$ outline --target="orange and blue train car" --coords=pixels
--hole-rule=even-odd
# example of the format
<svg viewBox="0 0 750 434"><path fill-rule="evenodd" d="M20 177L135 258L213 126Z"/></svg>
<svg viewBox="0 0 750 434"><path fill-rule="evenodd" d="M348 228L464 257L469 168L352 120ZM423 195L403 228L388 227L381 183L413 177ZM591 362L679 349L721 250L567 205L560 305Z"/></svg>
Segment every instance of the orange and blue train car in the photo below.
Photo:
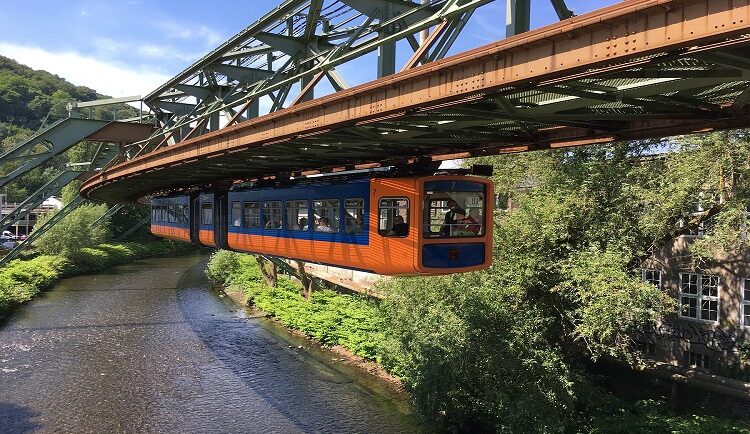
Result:
<svg viewBox="0 0 750 434"><path fill-rule="evenodd" d="M489 267L492 259L492 183L486 179L472 176L440 175L402 178L372 177L303 183L282 187L236 189L152 199L152 234L167 238L236 251L256 253L389 275L429 275L473 271Z"/></svg>

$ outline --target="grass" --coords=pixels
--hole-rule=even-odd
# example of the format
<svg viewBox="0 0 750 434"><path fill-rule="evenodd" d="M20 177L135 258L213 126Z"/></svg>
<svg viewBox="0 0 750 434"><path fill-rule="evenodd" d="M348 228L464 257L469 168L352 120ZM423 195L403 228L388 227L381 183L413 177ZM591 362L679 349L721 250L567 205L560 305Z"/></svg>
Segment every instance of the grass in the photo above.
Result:
<svg viewBox="0 0 750 434"><path fill-rule="evenodd" d="M51 287L61 278L97 271L113 266L129 262L138 258L168 253L185 248L186 245L162 241L148 241L144 242L114 243L106 243L90 248L83 248L71 258L54 255L40 255L30 259L17 259L0 268L0 318L4 317L19 305L32 299L41 292Z"/></svg>

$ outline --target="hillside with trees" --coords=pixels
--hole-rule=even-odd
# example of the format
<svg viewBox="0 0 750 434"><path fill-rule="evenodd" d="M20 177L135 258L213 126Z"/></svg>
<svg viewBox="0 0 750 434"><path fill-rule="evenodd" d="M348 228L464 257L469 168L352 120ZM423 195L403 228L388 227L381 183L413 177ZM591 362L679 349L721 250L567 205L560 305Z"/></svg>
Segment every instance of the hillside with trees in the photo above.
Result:
<svg viewBox="0 0 750 434"><path fill-rule="evenodd" d="M42 128L68 116L67 104L73 101L90 101L109 97L84 86L77 86L56 75L40 70L35 70L6 57L0 56L0 145L5 152L23 141ZM86 156L90 155L96 145L84 143L76 146L63 155L57 156L44 166L36 169L25 175L22 179L3 188L9 202L20 202L29 194L54 177L58 170L69 162L85 161ZM136 111L131 107L123 105L113 107L99 107L92 109L91 117L99 119L128 118L136 115ZM0 174L13 169L13 164L0 165Z"/></svg>

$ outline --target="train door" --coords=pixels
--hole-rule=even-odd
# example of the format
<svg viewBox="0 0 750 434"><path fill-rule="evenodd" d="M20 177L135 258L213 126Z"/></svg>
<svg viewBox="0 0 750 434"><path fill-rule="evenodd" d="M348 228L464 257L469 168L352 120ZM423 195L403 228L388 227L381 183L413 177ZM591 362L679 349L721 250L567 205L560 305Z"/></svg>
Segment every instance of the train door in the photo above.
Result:
<svg viewBox="0 0 750 434"><path fill-rule="evenodd" d="M199 195L199 223L200 227L199 236L199 240L202 245L212 247L216 247L214 240L214 230L215 226L214 217L214 193L204 193Z"/></svg>
<svg viewBox="0 0 750 434"><path fill-rule="evenodd" d="M189 215L190 241L194 244L199 245L203 245L200 241L200 197L198 193L192 193L189 197Z"/></svg>
<svg viewBox="0 0 750 434"><path fill-rule="evenodd" d="M222 249L229 249L228 242L228 190L223 190L214 192L213 218L214 226L214 242L216 246Z"/></svg>
<svg viewBox="0 0 750 434"><path fill-rule="evenodd" d="M415 274L414 259L418 233L416 181L412 178L401 178L399 179L373 179L371 183L370 229L371 251L367 262L373 265L374 271L384 275Z"/></svg>

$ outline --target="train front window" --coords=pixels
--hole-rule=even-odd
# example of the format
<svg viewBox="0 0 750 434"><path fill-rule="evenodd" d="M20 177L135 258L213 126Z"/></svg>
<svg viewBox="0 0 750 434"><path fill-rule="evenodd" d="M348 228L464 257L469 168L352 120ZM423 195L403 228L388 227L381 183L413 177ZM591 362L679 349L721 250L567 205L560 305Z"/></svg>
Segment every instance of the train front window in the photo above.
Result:
<svg viewBox="0 0 750 434"><path fill-rule="evenodd" d="M203 202L201 206L201 224L206 225L213 225L213 204L210 202Z"/></svg>
<svg viewBox="0 0 750 434"><path fill-rule="evenodd" d="M332 233L337 233L339 230L340 221L339 223L339 200L317 200L313 202L315 218L315 232Z"/></svg>
<svg viewBox="0 0 750 434"><path fill-rule="evenodd" d="M380 235L391 237L404 237L408 236L409 230L409 202L407 198L403 197L397 198L381 198L379 204L379 222L378 231Z"/></svg>
<svg viewBox="0 0 750 434"><path fill-rule="evenodd" d="M282 225L281 220L281 201L268 201L263 203L264 229L281 229Z"/></svg>
<svg viewBox="0 0 750 434"><path fill-rule="evenodd" d="M242 222L242 215L241 202L237 201L233 201L231 204L231 213L230 217L231 221L231 226L236 227L240 227Z"/></svg>
<svg viewBox="0 0 750 434"><path fill-rule="evenodd" d="M298 231L307 231L309 228L309 212L308 210L309 206L307 200L295 200L291 201L286 201L286 228Z"/></svg>
<svg viewBox="0 0 750 434"><path fill-rule="evenodd" d="M345 199L345 234L362 234L364 231L364 199Z"/></svg>
<svg viewBox="0 0 750 434"><path fill-rule="evenodd" d="M260 228L260 204L257 202L243 202L243 226L246 228Z"/></svg>
<svg viewBox="0 0 750 434"><path fill-rule="evenodd" d="M472 191L456 191L452 188L427 190L425 195L426 199L424 223L424 235L428 238L471 237L482 236L485 232L485 198L484 188L481 184L462 181L463 182L445 182L427 183L426 186L430 184L440 187L447 187L442 184L451 184L455 188L455 184Z"/></svg>
<svg viewBox="0 0 750 434"><path fill-rule="evenodd" d="M168 204L168 222L173 223L176 221L175 216L175 206L174 204L170 204L169 206Z"/></svg>

